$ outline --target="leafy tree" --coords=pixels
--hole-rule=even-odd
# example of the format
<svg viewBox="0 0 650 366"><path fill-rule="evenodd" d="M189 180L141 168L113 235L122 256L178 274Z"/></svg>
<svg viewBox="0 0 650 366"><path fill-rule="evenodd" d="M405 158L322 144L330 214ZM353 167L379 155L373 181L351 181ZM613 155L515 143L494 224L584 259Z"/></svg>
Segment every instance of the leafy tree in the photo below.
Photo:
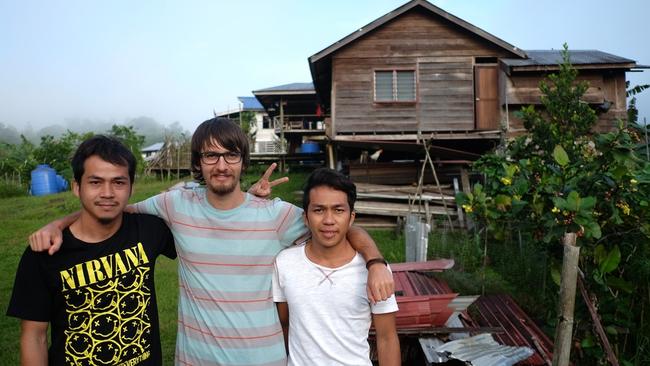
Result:
<svg viewBox="0 0 650 366"><path fill-rule="evenodd" d="M463 208L502 245L508 245L513 232L522 233L550 258L548 275L559 284L558 264L562 253L558 249L561 237L568 232L576 233L581 250L580 266L590 297L595 300L610 341L624 362L635 361L640 365L648 361L649 326L644 321L644 310L650 303L650 165L635 155L635 147L639 140L639 134L621 121L614 131L600 134L591 132L597 118L596 113L581 98L588 86L577 80L577 72L570 63L566 44L559 72L540 84L543 109L524 107L519 113L529 134L510 140L500 153L487 155L478 161L474 167L485 175L485 185L476 184L471 194L457 196ZM593 329L591 319L582 302L577 300L575 339L580 352L571 353L582 364L593 364L604 361L604 355ZM553 293L547 304L554 304L557 293Z"/></svg>
<svg viewBox="0 0 650 366"><path fill-rule="evenodd" d="M68 179L73 179L73 174L70 165L70 160L78 145L85 139L93 135L90 133L82 135L69 130L57 139L50 135L42 136L40 144L33 152L33 156L36 163L41 164L48 164L64 177Z"/></svg>
<svg viewBox="0 0 650 366"><path fill-rule="evenodd" d="M630 87L630 82L626 80L626 97L631 98L628 107L628 123L638 123L638 111L636 107L636 95L649 88L650 88L650 84L637 85L631 88Z"/></svg>
<svg viewBox="0 0 650 366"><path fill-rule="evenodd" d="M256 116L254 112L250 111L242 111L240 116L241 126L242 129L248 138L251 149L253 149L255 142L257 129L256 122Z"/></svg>
<svg viewBox="0 0 650 366"><path fill-rule="evenodd" d="M137 173L141 174L144 170L144 161L141 150L143 146L145 138L143 135L137 134L133 126L113 125L111 129L107 134L118 139L128 147L132 151L136 158L137 164Z"/></svg>
<svg viewBox="0 0 650 366"><path fill-rule="evenodd" d="M12 181L16 176L18 184L26 184L30 179L29 175L32 169L37 165L33 154L35 147L25 136L21 135L20 138L20 144L14 144L0 143L0 171L7 177L11 177Z"/></svg>

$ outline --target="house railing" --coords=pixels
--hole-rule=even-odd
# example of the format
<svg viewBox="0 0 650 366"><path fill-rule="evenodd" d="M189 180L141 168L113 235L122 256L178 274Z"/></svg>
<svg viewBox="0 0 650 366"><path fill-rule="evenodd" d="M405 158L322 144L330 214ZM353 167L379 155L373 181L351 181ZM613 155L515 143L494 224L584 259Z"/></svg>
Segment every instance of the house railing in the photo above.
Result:
<svg viewBox="0 0 650 366"><path fill-rule="evenodd" d="M279 115L273 118L273 126L276 132L285 131L300 131L325 130L325 125L324 120L326 116L313 114L306 114L302 115L285 115L281 122Z"/></svg>

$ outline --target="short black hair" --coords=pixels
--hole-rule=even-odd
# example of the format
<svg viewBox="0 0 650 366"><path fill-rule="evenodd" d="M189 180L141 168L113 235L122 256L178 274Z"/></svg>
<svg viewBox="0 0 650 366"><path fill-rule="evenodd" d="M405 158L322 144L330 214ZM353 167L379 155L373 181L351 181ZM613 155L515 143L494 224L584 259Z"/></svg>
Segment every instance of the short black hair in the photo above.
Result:
<svg viewBox="0 0 650 366"><path fill-rule="evenodd" d="M303 209L307 211L310 201L309 195L311 190L320 186L326 186L338 191L344 192L347 196L347 200L351 211L353 212L357 194L355 184L347 177L341 173L328 168L318 168L311 173L303 189Z"/></svg>
<svg viewBox="0 0 650 366"><path fill-rule="evenodd" d="M248 167L250 158L249 145L248 138L238 124L227 118L216 117L205 121L199 125L192 136L191 145L191 167L194 179L201 184L205 184L205 179L202 174L201 169L201 153L207 147L213 145L213 141L215 141L224 148L230 151L240 153L242 157L242 173Z"/></svg>
<svg viewBox="0 0 650 366"><path fill-rule="evenodd" d="M135 179L136 159L130 149L125 146L122 142L115 138L102 135L96 135L87 139L80 144L73 156L71 162L74 178L77 183L81 183L81 180L84 173L84 163L90 157L95 155L99 157L103 160L112 164L127 167L131 185Z"/></svg>

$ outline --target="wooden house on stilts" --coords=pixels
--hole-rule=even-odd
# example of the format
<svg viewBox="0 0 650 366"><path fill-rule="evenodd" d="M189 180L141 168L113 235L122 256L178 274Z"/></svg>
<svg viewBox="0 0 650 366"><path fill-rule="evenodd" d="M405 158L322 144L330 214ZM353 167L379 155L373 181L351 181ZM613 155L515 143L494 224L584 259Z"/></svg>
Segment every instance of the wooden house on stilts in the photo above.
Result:
<svg viewBox="0 0 650 366"><path fill-rule="evenodd" d="M326 136L324 140L330 167L342 168L357 182L374 184L379 183L410 184L418 182L424 166L438 169L439 183L431 173L424 174L424 183L451 184L454 177L458 178L460 189L468 189L466 170L470 163L497 145L500 140L525 133L522 122L514 115L523 105L541 105L539 82L557 69L562 60L560 50L523 50L423 0L412 0L348 35L309 58L309 64L320 107L325 115ZM579 79L588 81L590 86L583 100L593 107L598 116L597 130L608 130L615 126L617 120L626 118L625 73L638 67L635 61L596 50L570 51L571 62L579 72ZM429 156L433 164L421 164Z"/></svg>

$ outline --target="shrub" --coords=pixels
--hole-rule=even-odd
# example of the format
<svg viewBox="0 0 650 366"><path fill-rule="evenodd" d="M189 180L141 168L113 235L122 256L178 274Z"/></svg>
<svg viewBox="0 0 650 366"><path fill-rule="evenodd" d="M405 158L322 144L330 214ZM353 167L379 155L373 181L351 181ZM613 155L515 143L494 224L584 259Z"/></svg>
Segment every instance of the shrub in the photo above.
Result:
<svg viewBox="0 0 650 366"><path fill-rule="evenodd" d="M474 167L486 176L484 185L476 185L469 195L460 194L458 200L477 223L485 227L494 240L505 245L513 245L513 233L520 233L549 257L546 272L559 285L560 240L565 233L576 233L581 250L580 268L591 300L597 303L602 322L620 359L625 362L640 357L635 353L647 341L648 327L644 322L644 309L650 302L648 287L650 282L650 164L636 156L635 150L640 138L633 125L627 126L621 121L614 131L606 133L591 133L597 115L581 98L588 86L576 81L577 72L570 64L566 44L559 72L549 77L550 83L541 82L543 111L530 106L522 109L520 113L529 134L507 142L500 151L480 159ZM576 305L574 340L582 352L573 352L573 356L590 365L605 359L594 331L592 321L579 298ZM556 291L549 291L550 303L555 303ZM551 310L548 317L552 318L556 315Z"/></svg>

